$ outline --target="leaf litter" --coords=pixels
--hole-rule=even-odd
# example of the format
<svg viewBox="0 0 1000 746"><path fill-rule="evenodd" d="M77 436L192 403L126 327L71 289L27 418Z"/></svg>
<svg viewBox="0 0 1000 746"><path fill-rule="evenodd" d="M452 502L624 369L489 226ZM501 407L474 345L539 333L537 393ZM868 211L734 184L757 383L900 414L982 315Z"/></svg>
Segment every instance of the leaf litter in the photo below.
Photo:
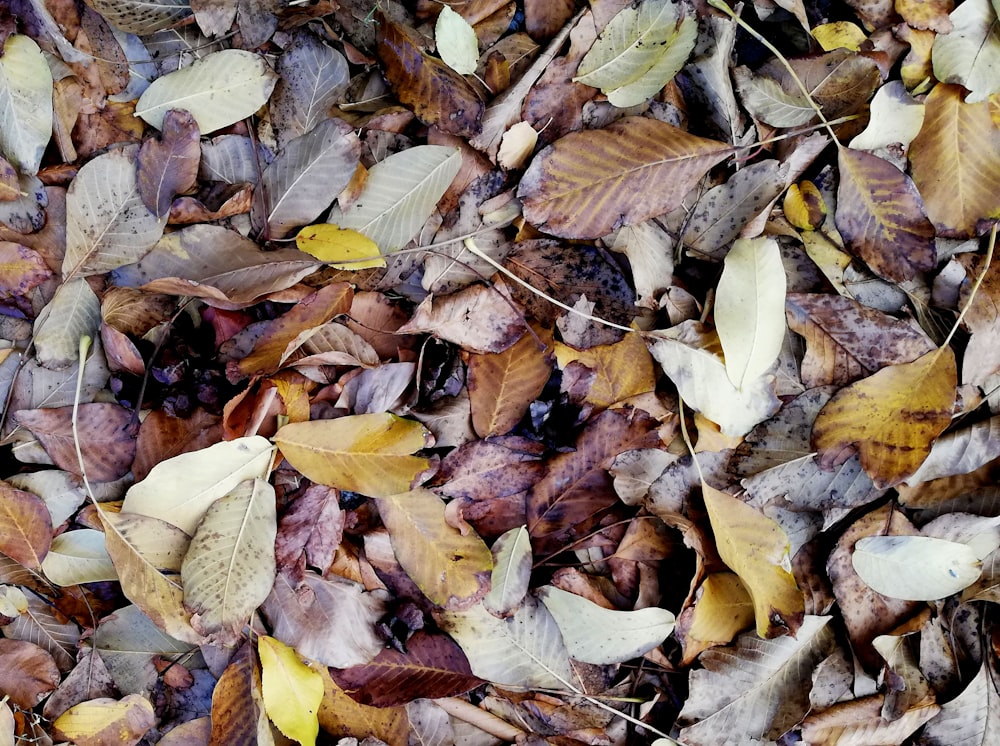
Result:
<svg viewBox="0 0 1000 746"><path fill-rule="evenodd" d="M0 741L85 744L368 743L831 744L991 744L999 738L994 614L1000 522L997 498L1000 296L994 253L1000 198L997 2L760 4L647 0L427 2L87 2L17 2L0 17L0 447Z"/></svg>

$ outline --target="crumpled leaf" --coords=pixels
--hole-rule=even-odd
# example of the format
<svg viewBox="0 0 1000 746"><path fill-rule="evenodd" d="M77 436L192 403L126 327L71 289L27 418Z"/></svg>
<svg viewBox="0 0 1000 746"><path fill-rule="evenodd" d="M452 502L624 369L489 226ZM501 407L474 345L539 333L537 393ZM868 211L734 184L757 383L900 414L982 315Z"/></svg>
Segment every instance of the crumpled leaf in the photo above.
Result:
<svg viewBox="0 0 1000 746"><path fill-rule="evenodd" d="M753 599L758 635L762 638L769 638L788 633L796 635L804 613L804 599L791 572L789 537L775 521L738 499L709 486L703 482L702 491L714 534L720 557L740 578Z"/></svg>
<svg viewBox="0 0 1000 746"><path fill-rule="evenodd" d="M925 536L871 536L860 539L855 545L852 561L855 570L864 582L875 591L887 597L917 601L928 601L946 597L959 592L976 581L980 577L981 563L973 549L966 544Z"/></svg>
<svg viewBox="0 0 1000 746"><path fill-rule="evenodd" d="M715 308L715 322L724 355L727 375L734 386L741 390L768 371L778 357L785 336L785 274L778 245L774 238L738 239L725 258L723 271L717 289Z"/></svg>
<svg viewBox="0 0 1000 746"><path fill-rule="evenodd" d="M274 488L261 478L240 483L235 489L210 505L192 539L181 568L185 606L192 611L191 625L202 634L223 644L234 644L256 608L264 602L272 588L276 572L275 543L277 525Z"/></svg>
<svg viewBox="0 0 1000 746"><path fill-rule="evenodd" d="M430 464L426 458L409 455L428 446L429 433L420 423L386 413L353 415L330 420L290 423L279 429L274 438L284 457L301 473L316 482L340 489L349 490L373 497L386 497L408 491L414 481Z"/></svg>
<svg viewBox="0 0 1000 746"><path fill-rule="evenodd" d="M641 117L627 117L601 129L571 133L537 155L525 173L518 188L518 196L522 201L525 219L544 233L567 238L597 238L628 224L637 223L675 208L687 193L711 167L729 155L729 145L698 137L663 122Z"/></svg>
<svg viewBox="0 0 1000 746"><path fill-rule="evenodd" d="M261 663L262 692L265 711L278 729L286 736L306 746L314 746L319 730L318 713L324 690L322 679L318 673L299 659L296 651L274 638L261 635L258 639L257 648Z"/></svg>
<svg viewBox="0 0 1000 746"><path fill-rule="evenodd" d="M43 153L52 134L52 74L39 47L29 36L13 34L5 38L0 65L0 151L22 174L33 175L38 172Z"/></svg>
<svg viewBox="0 0 1000 746"><path fill-rule="evenodd" d="M674 630L674 615L666 609L651 607L628 611L606 609L583 597L550 585L538 589L539 598L555 619L571 658L596 665L619 663L641 656L660 645Z"/></svg>
<svg viewBox="0 0 1000 746"><path fill-rule="evenodd" d="M478 39L474 30L465 19L448 5L444 5L439 13L435 26L435 39L438 51L443 61L456 72L462 75L470 75L476 71L479 59Z"/></svg>
<svg viewBox="0 0 1000 746"><path fill-rule="evenodd" d="M557 362L567 376L572 366L577 366L593 372L593 380L586 390L584 401L598 409L605 408L634 396L655 390L655 376L653 362L644 342L638 334L628 334L619 342L608 345L599 345L580 351L559 342L554 343Z"/></svg>
<svg viewBox="0 0 1000 746"><path fill-rule="evenodd" d="M820 465L826 469L843 462L856 448L861 458L861 464L877 486L888 487L904 481L914 473L930 452L932 443L951 422L957 382L957 374L954 354L950 347L932 351L909 363L885 367L875 374L838 391L817 417L813 429L813 444L820 453Z"/></svg>
<svg viewBox="0 0 1000 746"><path fill-rule="evenodd" d="M169 109L186 109L193 116L202 135L209 134L253 114L268 100L278 77L266 64L262 56L239 49L225 49L208 55L188 66L158 78L141 95L136 105L135 114L157 129L162 128L165 114Z"/></svg>

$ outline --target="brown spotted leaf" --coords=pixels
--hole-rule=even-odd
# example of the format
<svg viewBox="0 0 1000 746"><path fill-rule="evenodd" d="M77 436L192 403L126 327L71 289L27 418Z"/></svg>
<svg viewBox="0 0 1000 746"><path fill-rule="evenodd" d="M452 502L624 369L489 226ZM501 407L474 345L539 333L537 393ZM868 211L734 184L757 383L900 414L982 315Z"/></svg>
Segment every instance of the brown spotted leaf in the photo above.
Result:
<svg viewBox="0 0 1000 746"><path fill-rule="evenodd" d="M401 103L411 108L420 120L447 133L463 137L473 137L481 130L484 102L464 78L444 63L421 50L412 32L378 13L376 17L378 46L378 54L383 63L383 72Z"/></svg>
<svg viewBox="0 0 1000 746"><path fill-rule="evenodd" d="M889 280L900 282L910 279L935 267L934 227L925 216L921 197L910 178L889 162L864 151L842 148L839 153L840 183L837 198L836 225L852 252L864 260L875 273Z"/></svg>
<svg viewBox="0 0 1000 746"><path fill-rule="evenodd" d="M666 123L644 117L627 117L604 128L571 133L544 150L533 160L522 179L518 191L527 221L548 234L569 238L597 238L625 225L637 223L675 208L711 167L725 158L732 150L727 144L699 137Z"/></svg>
<svg viewBox="0 0 1000 746"><path fill-rule="evenodd" d="M170 110L164 116L161 128L161 138L147 140L140 149L137 160L137 185L139 194L146 207L160 218L166 217L170 211L172 201L175 195L188 192L195 187L200 159L200 132L192 115L187 110Z"/></svg>

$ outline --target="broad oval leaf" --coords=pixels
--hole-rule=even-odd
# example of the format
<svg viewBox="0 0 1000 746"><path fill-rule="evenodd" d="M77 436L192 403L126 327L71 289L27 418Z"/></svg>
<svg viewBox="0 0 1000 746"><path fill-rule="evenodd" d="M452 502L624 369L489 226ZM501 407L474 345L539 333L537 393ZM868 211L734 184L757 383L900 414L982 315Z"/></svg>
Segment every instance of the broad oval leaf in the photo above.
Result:
<svg viewBox="0 0 1000 746"><path fill-rule="evenodd" d="M556 236L571 238L597 238L628 224L637 223L675 208L711 167L725 158L732 150L727 144L698 137L663 122L641 117L627 117L601 129L570 133L534 157L521 182L517 193L523 204L525 218L539 229Z"/></svg>
<svg viewBox="0 0 1000 746"><path fill-rule="evenodd" d="M101 319L100 301L85 279L77 278L59 286L48 305L35 321L35 344L38 362L48 368L56 370L66 368L79 359L80 339L85 336L92 338L96 335Z"/></svg>
<svg viewBox="0 0 1000 746"><path fill-rule="evenodd" d="M49 553L43 561L41 568L46 577L54 584L65 587L85 583L118 580L118 575L105 546L104 533L93 529L82 529L64 532L53 540Z"/></svg>
<svg viewBox="0 0 1000 746"><path fill-rule="evenodd" d="M789 632L794 635L802 622L804 611L804 598L791 571L789 538L778 523L744 502L702 482L702 490L720 557L740 578L753 600L758 635L763 638L774 637Z"/></svg>
<svg viewBox="0 0 1000 746"><path fill-rule="evenodd" d="M851 251L864 260L875 273L887 279L898 282L914 279L920 273L936 267L935 228L926 217L920 195L909 177L886 160L860 150L841 148L839 152L840 181L837 195L836 224Z"/></svg>
<svg viewBox="0 0 1000 746"><path fill-rule="evenodd" d="M860 539L856 544L852 557L853 567L864 582L875 591L891 598L915 601L929 601L943 598L959 592L976 581L981 574L981 563L973 549L965 544L926 536L873 536Z"/></svg>
<svg viewBox="0 0 1000 746"><path fill-rule="evenodd" d="M138 694L130 694L120 700L104 697L87 700L75 705L62 714L52 723L53 735L60 740L70 741L79 746L95 746L113 742L122 746L135 746L156 722L156 716L152 705L146 697Z"/></svg>
<svg viewBox="0 0 1000 746"><path fill-rule="evenodd" d="M315 257L320 261L328 263L334 268L352 271L376 267L386 267L386 261L381 255L378 245L364 234L354 230L327 223L322 223L303 227L296 236L296 245L298 249Z"/></svg>
<svg viewBox="0 0 1000 746"><path fill-rule="evenodd" d="M319 730L318 712L324 693L323 681L318 672L301 661L296 651L270 636L259 636L257 647L261 662L261 683L264 708L271 720L283 734L305 746L314 746Z"/></svg>
<svg viewBox="0 0 1000 746"><path fill-rule="evenodd" d="M138 190L135 149L108 152L89 161L79 171L69 188L66 198L66 253L61 267L65 278L103 273L140 259L163 234L165 218L159 218L144 205Z"/></svg>
<svg viewBox="0 0 1000 746"><path fill-rule="evenodd" d="M491 550L494 560L494 565L491 575L491 588L483 600L483 605L490 613L501 617L510 615L525 597L529 588L532 565L532 553L529 533L524 525L507 531L495 541Z"/></svg>
<svg viewBox="0 0 1000 746"><path fill-rule="evenodd" d="M603 608L579 595L548 585L538 590L539 597L556 621L569 654L574 659L593 664L611 664L624 662L640 656L659 646L674 630L675 615L665 609L653 607L630 611L621 611Z"/></svg>
<svg viewBox="0 0 1000 746"><path fill-rule="evenodd" d="M136 513L161 519L192 535L211 504L234 489L240 483L248 479L262 478L268 473L274 448L264 437L251 436L218 443L203 449L178 455L159 463L151 469L146 479L129 488L122 506L122 513Z"/></svg>
<svg viewBox="0 0 1000 746"><path fill-rule="evenodd" d="M857 448L864 469L878 487L895 486L915 473L930 452L932 443L951 422L957 382L955 357L950 347L932 351L909 363L887 367L870 376L840 390L819 413L813 426L812 441L819 452L821 467L828 469L842 462Z"/></svg>
<svg viewBox="0 0 1000 746"><path fill-rule="evenodd" d="M978 221L1000 216L1000 125L992 119L988 102L968 103L963 100L963 90L960 86L937 84L926 98L924 122L909 151L913 181L923 199L927 215L940 234L963 238L976 235Z"/></svg>
<svg viewBox="0 0 1000 746"><path fill-rule="evenodd" d="M14 34L6 38L0 63L0 150L22 174L32 175L37 173L46 146L52 135L52 74L38 45L29 36Z"/></svg>
<svg viewBox="0 0 1000 746"><path fill-rule="evenodd" d="M192 539L181 569L185 605L192 611L191 625L208 638L230 645L239 640L242 629L258 606L262 604L271 591L276 574L275 543L277 525L274 488L261 478L240 483L235 489L210 505Z"/></svg>
<svg viewBox="0 0 1000 746"><path fill-rule="evenodd" d="M159 130L166 112L171 109L186 109L194 118L202 135L209 134L253 114L268 100L278 76L268 68L262 56L238 49L225 49L208 55L187 67L159 78L150 85L139 99L134 113Z"/></svg>
<svg viewBox="0 0 1000 746"><path fill-rule="evenodd" d="M328 116L331 108L339 100L349 81L349 71L347 61L342 54L318 39L315 35L304 29L296 31L292 42L284 51L278 60L277 69L281 79L276 85L269 107L272 121L280 145L285 145L290 139L307 133Z"/></svg>
<svg viewBox="0 0 1000 746"><path fill-rule="evenodd" d="M391 155L378 163L369 170L363 191L355 202L346 210L333 209L329 220L344 228L354 229L367 236L378 245L383 254L394 252L404 246L417 235L458 173L462 162L461 151L451 147L436 145L421 145Z"/></svg>
<svg viewBox="0 0 1000 746"><path fill-rule="evenodd" d="M717 289L715 308L715 322L725 357L726 372L733 385L740 390L767 372L778 358L785 335L785 300L786 278L777 241L769 238L737 240L725 258L723 271Z"/></svg>
<svg viewBox="0 0 1000 746"><path fill-rule="evenodd" d="M291 141L267 167L256 190L250 215L255 227L260 231L266 226L272 238L283 238L294 228L312 222L332 203L334 199L349 183L358 165L361 143L348 124L340 119L326 119L309 132Z"/></svg>
<svg viewBox="0 0 1000 746"><path fill-rule="evenodd" d="M313 481L340 489L353 491L372 497L386 497L407 491L413 482L429 465L428 459L410 455L428 445L429 432L419 423L387 413L355 415L329 420L291 423L279 429L274 438L283 455L294 468Z"/></svg>
<svg viewBox="0 0 1000 746"><path fill-rule="evenodd" d="M378 503L380 517L388 530L394 553L400 565L432 603L444 608L463 608L478 600L486 591L486 579L493 566L492 554L480 537L470 530L464 534L446 522L444 502L435 493L423 488L381 498Z"/></svg>
<svg viewBox="0 0 1000 746"><path fill-rule="evenodd" d="M943 83L960 84L970 91L967 102L974 103L985 101L990 95L1000 91L1000 25L995 7L989 0L966 0L950 14L951 30L947 33L940 33L935 36L931 56L935 78Z"/></svg>
<svg viewBox="0 0 1000 746"><path fill-rule="evenodd" d="M438 52L445 63L461 75L469 75L474 73L478 65L479 57L478 41L475 31L463 17L449 6L444 4L435 24L435 39Z"/></svg>
<svg viewBox="0 0 1000 746"><path fill-rule="evenodd" d="M0 552L27 568L37 570L45 558L51 544L53 528L48 510L41 498L32 493L13 488L5 482L0 482Z"/></svg>

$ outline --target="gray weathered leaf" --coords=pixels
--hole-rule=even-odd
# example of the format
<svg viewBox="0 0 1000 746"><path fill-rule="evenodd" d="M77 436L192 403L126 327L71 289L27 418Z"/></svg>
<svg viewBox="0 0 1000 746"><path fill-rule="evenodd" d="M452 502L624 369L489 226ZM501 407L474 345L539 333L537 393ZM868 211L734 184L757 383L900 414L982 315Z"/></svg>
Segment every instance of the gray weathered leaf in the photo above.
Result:
<svg viewBox="0 0 1000 746"><path fill-rule="evenodd" d="M38 361L48 368L59 369L67 367L78 359L80 339L84 336L94 337L100 324L100 302L86 280L79 278L59 286L54 296L35 322L35 343Z"/></svg>
<svg viewBox="0 0 1000 746"><path fill-rule="evenodd" d="M279 59L277 69L280 79L275 88L270 105L271 118L280 145L284 146L292 139L308 132L329 116L330 109L340 98L348 83L349 73L347 62L342 54L321 41L315 35L300 29Z"/></svg>
<svg viewBox="0 0 1000 746"><path fill-rule="evenodd" d="M31 175L37 173L44 150L52 134L52 75L39 47L29 36L15 34L6 38L0 63L0 150L21 173Z"/></svg>
<svg viewBox="0 0 1000 746"><path fill-rule="evenodd" d="M88 0L88 4L110 23L123 31L141 35L148 34L175 25L191 14L189 0Z"/></svg>

